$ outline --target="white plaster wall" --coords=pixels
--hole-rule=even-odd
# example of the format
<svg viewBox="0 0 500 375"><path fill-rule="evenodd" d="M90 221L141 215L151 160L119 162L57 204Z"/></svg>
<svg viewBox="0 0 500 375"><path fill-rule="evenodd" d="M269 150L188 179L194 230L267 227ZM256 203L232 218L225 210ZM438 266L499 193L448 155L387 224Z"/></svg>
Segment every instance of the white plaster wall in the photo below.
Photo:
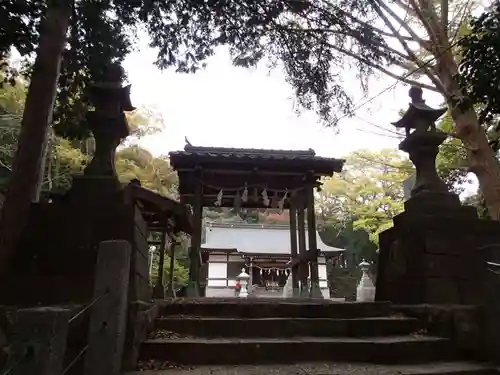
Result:
<svg viewBox="0 0 500 375"><path fill-rule="evenodd" d="M318 266L319 284L320 288L328 288L327 275L326 269L326 265L324 264L319 264Z"/></svg>
<svg viewBox="0 0 500 375"><path fill-rule="evenodd" d="M227 279L227 263L208 263L208 275L207 286L226 286L226 280L215 280L218 279Z"/></svg>
<svg viewBox="0 0 500 375"><path fill-rule="evenodd" d="M319 280L327 280L326 264L319 264L318 267Z"/></svg>
<svg viewBox="0 0 500 375"><path fill-rule="evenodd" d="M321 288L321 292L323 296L324 299L330 299L330 292L329 288Z"/></svg>

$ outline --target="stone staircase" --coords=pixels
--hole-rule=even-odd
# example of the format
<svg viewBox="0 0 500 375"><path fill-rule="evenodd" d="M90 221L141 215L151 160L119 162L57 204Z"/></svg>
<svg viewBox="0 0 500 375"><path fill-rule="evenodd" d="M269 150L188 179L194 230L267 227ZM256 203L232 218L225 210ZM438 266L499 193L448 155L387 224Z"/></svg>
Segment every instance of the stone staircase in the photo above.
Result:
<svg viewBox="0 0 500 375"><path fill-rule="evenodd" d="M200 299L166 303L160 306L160 315L156 322L156 330L141 346L141 361L155 360L190 365L248 365L318 363L358 363L378 365L398 365L404 367L386 374L496 374L496 370L480 364L455 362L462 359L446 338L426 336L418 319L392 314L390 303L334 303L326 301L282 300L233 299L223 300ZM334 373L342 374L340 370Z"/></svg>

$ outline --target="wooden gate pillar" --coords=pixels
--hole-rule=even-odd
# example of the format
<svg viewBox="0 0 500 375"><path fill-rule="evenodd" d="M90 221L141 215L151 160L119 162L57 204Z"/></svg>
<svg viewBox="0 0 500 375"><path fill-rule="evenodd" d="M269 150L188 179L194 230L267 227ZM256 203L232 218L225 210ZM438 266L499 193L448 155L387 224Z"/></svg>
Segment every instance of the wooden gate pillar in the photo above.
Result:
<svg viewBox="0 0 500 375"><path fill-rule="evenodd" d="M314 204L314 183L312 183L306 188L307 202L307 211L308 233L309 251L316 252L315 256L311 257L311 260L309 264L310 268L310 298L323 298L319 284L318 260L318 256L319 250L317 247L317 243L316 220Z"/></svg>
<svg viewBox="0 0 500 375"><path fill-rule="evenodd" d="M202 217L203 207L202 203L203 197L202 170L198 168L195 172L196 180L195 194L193 208L193 232L191 240L191 244L189 254L190 261L189 274L189 283L187 291L188 297L200 297L200 291L199 279L200 275L200 253L201 243L202 221Z"/></svg>
<svg viewBox="0 0 500 375"><path fill-rule="evenodd" d="M298 236L298 241L299 253L301 258L305 259L306 251L305 221L304 198L303 190L297 193L297 214ZM308 285L307 281L308 275L308 270L307 263L301 263L298 267L298 271L300 283L300 297L309 297Z"/></svg>
<svg viewBox="0 0 500 375"><path fill-rule="evenodd" d="M291 198L289 204L290 230L291 252L291 259L293 260L297 257L298 253L297 232L297 211L295 205L295 197ZM297 297L300 295L299 288L299 274L298 276L299 267L292 267L291 272L292 277L292 281L293 297Z"/></svg>

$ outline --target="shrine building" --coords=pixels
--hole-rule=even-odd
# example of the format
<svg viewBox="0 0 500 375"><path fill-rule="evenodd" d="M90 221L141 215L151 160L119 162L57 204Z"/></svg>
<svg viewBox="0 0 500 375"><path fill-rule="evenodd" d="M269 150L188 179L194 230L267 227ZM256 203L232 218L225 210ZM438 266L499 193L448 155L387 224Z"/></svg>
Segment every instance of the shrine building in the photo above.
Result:
<svg viewBox="0 0 500 375"><path fill-rule="evenodd" d="M291 272L292 247L290 240L290 229L289 225L232 223L228 224L208 223L205 229L205 242L201 247L204 258L208 260L207 276L205 293L205 297L235 297L235 291L236 277L244 266L250 276L249 285L249 295L253 297L270 297L282 295L284 286ZM326 245L316 231L317 246L319 250L318 265L319 285L323 298L330 299L330 294L327 281L326 259L340 254L345 250Z"/></svg>
<svg viewBox="0 0 500 375"><path fill-rule="evenodd" d="M318 258L321 254L316 231L315 198L315 190L321 188L322 178L331 176L336 172L341 172L344 161L339 159L318 157L312 149L299 151L293 150L269 150L203 147L194 146L187 143L183 151L169 152L169 160L179 179L179 193L180 203L191 205L193 214L193 234L191 238L188 297L200 297L200 279L204 278L200 270L202 262L201 249L203 207L227 207L289 210L290 230L283 232L289 234L289 246L280 250L285 258L292 258L289 266L292 271L292 282L294 295L302 297L323 298L319 284ZM241 252L244 248L251 253L259 253L259 247L266 249L266 246L242 247L239 241L230 246ZM247 239L250 244L258 239Z"/></svg>

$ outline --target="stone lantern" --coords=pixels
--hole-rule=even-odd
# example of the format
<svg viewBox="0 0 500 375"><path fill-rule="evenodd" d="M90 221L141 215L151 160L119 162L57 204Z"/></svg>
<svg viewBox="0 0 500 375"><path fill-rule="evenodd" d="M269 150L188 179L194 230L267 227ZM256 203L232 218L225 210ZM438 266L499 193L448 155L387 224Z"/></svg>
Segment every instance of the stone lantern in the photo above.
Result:
<svg viewBox="0 0 500 375"><path fill-rule="evenodd" d="M435 164L440 145L446 140L447 134L437 129L435 123L445 112L444 108L434 109L426 105L420 88L412 87L410 91L411 102L408 109L401 119L393 124L397 127L406 129L406 138L400 143L399 148L408 153L410 158L416 169L415 184L410 193L410 197L404 203L404 210L393 218L393 226L379 234L379 243L380 249L376 284L376 299L404 305L433 304L481 304L485 299L487 280L485 276L485 255L477 249L481 244L498 237L498 227L490 228L477 218L476 208L469 206L462 206L458 195L450 191L445 183L438 175Z"/></svg>
<svg viewBox="0 0 500 375"><path fill-rule="evenodd" d="M241 272L236 278L240 283L241 287L239 295L240 298L247 298L248 296L248 291L247 287L248 285L248 281L250 277L246 272L245 268L241 268Z"/></svg>
<svg viewBox="0 0 500 375"><path fill-rule="evenodd" d="M122 83L124 79L125 73L122 67L116 64L111 64L104 69L102 77L102 81L91 83L87 93L89 100L96 110L88 112L86 118L88 126L92 132L95 139L96 146L93 159L84 171L84 175L89 176L108 177L117 178L115 167L115 151L121 141L129 135L129 129L126 117L124 112L136 110L131 104L130 95L130 91L131 85L123 86Z"/></svg>
<svg viewBox="0 0 500 375"><path fill-rule="evenodd" d="M375 287L370 277L368 272L371 265L364 259L359 265L362 272L362 276L357 288L357 293L356 300L360 302L370 302L374 301L375 297Z"/></svg>
<svg viewBox="0 0 500 375"><path fill-rule="evenodd" d="M398 128L404 128L406 132L406 138L400 143L399 148L403 151L407 152L416 170L415 184L410 193L411 198L405 203L405 209L415 209L415 211L438 212L445 207L455 208L460 206L459 196L450 192L446 184L438 175L435 164L440 145L446 140L447 134L437 129L435 123L446 111L446 108L435 109L428 106L423 98L422 88L414 86L410 88L409 93L411 100L409 107L401 119L391 124Z"/></svg>

